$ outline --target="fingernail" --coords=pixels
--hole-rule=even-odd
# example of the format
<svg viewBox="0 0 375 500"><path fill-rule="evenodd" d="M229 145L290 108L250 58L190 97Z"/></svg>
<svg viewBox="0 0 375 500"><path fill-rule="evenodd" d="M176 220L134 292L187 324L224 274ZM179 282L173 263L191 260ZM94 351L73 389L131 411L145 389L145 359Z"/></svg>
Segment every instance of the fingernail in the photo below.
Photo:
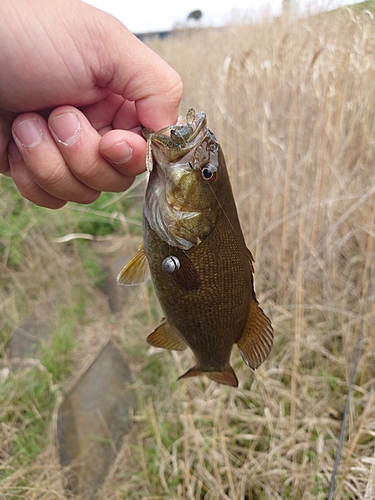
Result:
<svg viewBox="0 0 375 500"><path fill-rule="evenodd" d="M71 145L75 143L80 136L81 128L80 123L77 116L73 113L64 113L55 117L49 122L49 126L53 134L57 139L61 143L65 145Z"/></svg>
<svg viewBox="0 0 375 500"><path fill-rule="evenodd" d="M13 133L22 146L25 147L31 148L37 145L40 141L42 137L42 129L37 119L33 118L29 118L17 124L13 129Z"/></svg>
<svg viewBox="0 0 375 500"><path fill-rule="evenodd" d="M133 152L132 148L130 146L127 141L122 141L109 146L101 152L111 163L118 164L123 164L127 162L131 159Z"/></svg>
<svg viewBox="0 0 375 500"><path fill-rule="evenodd" d="M14 161L19 160L22 156L15 142L13 141L12 140L9 144L8 149L8 154L10 159Z"/></svg>

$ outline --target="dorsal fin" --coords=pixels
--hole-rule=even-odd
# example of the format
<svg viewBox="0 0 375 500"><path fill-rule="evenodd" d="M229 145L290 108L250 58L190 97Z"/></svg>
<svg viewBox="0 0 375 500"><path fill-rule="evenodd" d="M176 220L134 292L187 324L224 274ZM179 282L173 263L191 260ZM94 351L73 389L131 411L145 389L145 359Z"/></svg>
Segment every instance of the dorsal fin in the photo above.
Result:
<svg viewBox="0 0 375 500"><path fill-rule="evenodd" d="M183 350L187 347L186 345L174 329L167 321L163 320L162 322L146 339L148 343L156 347L173 350Z"/></svg>
<svg viewBox="0 0 375 500"><path fill-rule="evenodd" d="M255 294L253 283L253 278L251 274L252 291L249 312L246 324L242 335L240 339L237 343L241 355L245 363L249 366L254 369L261 365L268 355L271 349L273 342L273 331L271 323L269 319L260 307ZM255 262L250 250L246 249L247 251L248 263L252 274L254 273L253 263Z"/></svg>
<svg viewBox="0 0 375 500"><path fill-rule="evenodd" d="M240 339L237 343L242 357L247 365L254 369L261 365L268 355L271 349L273 342L273 331L270 320L269 320L260 307L255 297L255 294L253 290L248 317L244 331Z"/></svg>
<svg viewBox="0 0 375 500"><path fill-rule="evenodd" d="M251 252L248 248L246 248L247 256L250 269L253 275L254 273L254 269L253 264L255 261L253 256Z"/></svg>
<svg viewBox="0 0 375 500"><path fill-rule="evenodd" d="M126 265L119 274L117 278L118 284L130 286L131 285L137 285L144 282L148 279L149 275L149 268L146 256L144 249L143 244L141 244L137 253Z"/></svg>

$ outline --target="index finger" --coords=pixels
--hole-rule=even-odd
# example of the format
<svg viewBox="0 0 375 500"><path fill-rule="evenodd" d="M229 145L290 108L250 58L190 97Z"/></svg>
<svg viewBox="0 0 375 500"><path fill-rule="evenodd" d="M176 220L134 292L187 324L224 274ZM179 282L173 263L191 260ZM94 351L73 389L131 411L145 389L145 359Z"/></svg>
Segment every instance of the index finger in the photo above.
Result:
<svg viewBox="0 0 375 500"><path fill-rule="evenodd" d="M116 35L115 42L117 47L111 50L113 69L112 77L107 87L114 93L122 95L125 99L134 101L140 123L144 126L157 130L175 123L178 116L178 110L182 96L183 90L182 80L176 71L172 68L159 56L133 35L126 27L122 25L121 33Z"/></svg>

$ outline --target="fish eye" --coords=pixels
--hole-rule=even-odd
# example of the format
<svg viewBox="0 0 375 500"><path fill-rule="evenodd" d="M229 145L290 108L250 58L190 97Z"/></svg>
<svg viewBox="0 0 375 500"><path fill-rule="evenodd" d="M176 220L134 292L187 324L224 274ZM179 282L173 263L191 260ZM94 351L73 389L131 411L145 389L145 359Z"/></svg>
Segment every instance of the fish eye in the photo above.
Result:
<svg viewBox="0 0 375 500"><path fill-rule="evenodd" d="M216 180L217 176L217 172L215 167L209 164L202 166L201 171L203 180L207 181L208 182L212 182Z"/></svg>

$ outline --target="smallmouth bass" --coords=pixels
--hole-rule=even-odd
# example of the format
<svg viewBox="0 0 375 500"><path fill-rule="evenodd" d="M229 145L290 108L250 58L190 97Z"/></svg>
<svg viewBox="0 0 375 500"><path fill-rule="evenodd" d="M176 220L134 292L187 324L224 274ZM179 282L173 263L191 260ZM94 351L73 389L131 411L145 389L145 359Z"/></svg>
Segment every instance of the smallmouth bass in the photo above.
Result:
<svg viewBox="0 0 375 500"><path fill-rule="evenodd" d="M147 168L150 173L143 210L143 246L118 275L118 284L134 285L145 281L150 273L156 294L165 315L161 323L146 339L152 346L183 351L188 345L196 356L196 365L179 378L191 377L204 374L218 383L238 387L238 380L229 362L233 344L237 345L246 364L255 370L269 354L273 341L273 330L270 321L260 307L255 295L253 279L253 258L245 243L222 150L212 131L208 128L205 112L197 113L191 108L185 118L180 116L178 122L155 133L150 130L143 131L147 141Z"/></svg>

